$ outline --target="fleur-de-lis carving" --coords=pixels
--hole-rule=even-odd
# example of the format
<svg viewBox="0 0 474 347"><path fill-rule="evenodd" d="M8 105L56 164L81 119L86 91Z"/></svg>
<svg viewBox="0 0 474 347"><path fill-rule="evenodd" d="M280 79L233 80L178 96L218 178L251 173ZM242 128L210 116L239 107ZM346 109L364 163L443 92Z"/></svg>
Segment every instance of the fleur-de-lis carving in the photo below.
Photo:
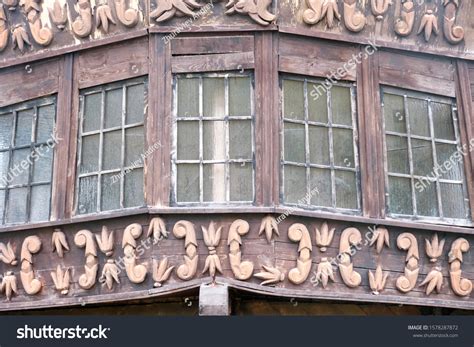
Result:
<svg viewBox="0 0 474 347"><path fill-rule="evenodd" d="M191 222L182 220L176 223L173 229L173 233L175 237L179 238L185 238L185 253L186 253L184 257L185 263L179 266L176 272L178 277L183 280L189 280L193 278L196 273L198 260L196 236L194 226Z"/></svg>
<svg viewBox="0 0 474 347"><path fill-rule="evenodd" d="M85 273L80 276L78 282L80 287L87 290L93 287L95 283L97 276L99 263L97 257L97 250L93 235L91 231L87 230L81 230L75 234L74 243L80 248L85 248L85 256L86 260L84 265Z"/></svg>
<svg viewBox="0 0 474 347"><path fill-rule="evenodd" d="M89 36L92 30L92 10L90 0L78 0L76 7L76 11L77 11L79 15L74 21L72 25L72 30L75 35L82 38Z"/></svg>
<svg viewBox="0 0 474 347"><path fill-rule="evenodd" d="M384 227L377 227L373 233L372 237L370 240L370 246L376 245L376 251L379 255L382 252L384 245L389 248L390 246L389 238L389 234L388 230Z"/></svg>
<svg viewBox="0 0 474 347"><path fill-rule="evenodd" d="M11 300L12 296L18 294L17 283L16 276L15 276L13 271L9 271L7 272L6 272L2 279L0 286L0 292L5 292L6 297L7 301Z"/></svg>
<svg viewBox="0 0 474 347"><path fill-rule="evenodd" d="M356 8L357 0L344 0L344 23L347 29L354 32L358 32L362 30L366 23L366 18L364 14Z"/></svg>
<svg viewBox="0 0 474 347"><path fill-rule="evenodd" d="M216 274L216 270L222 274L222 268L219 257L216 252L216 248L219 244L220 239L221 235L222 227L216 229L213 221L211 221L208 229L202 225L202 230L203 234L204 242L208 248L209 254L206 258L204 270L202 272L203 274L208 271L213 280L214 280Z"/></svg>
<svg viewBox="0 0 474 347"><path fill-rule="evenodd" d="M375 274L371 271L369 270L368 274L369 278L369 284L373 294L377 295L385 288L387 277L388 279L388 273L383 274L382 268L379 264L376 269Z"/></svg>
<svg viewBox="0 0 474 347"><path fill-rule="evenodd" d="M279 237L278 224L275 218L271 216L267 216L262 219L262 220L259 231L259 236L264 233L267 240L270 244L272 237L273 233L275 233Z"/></svg>
<svg viewBox="0 0 474 347"><path fill-rule="evenodd" d="M398 236L397 240L397 244L398 248L407 251L405 268L404 275L397 278L396 285L397 289L404 293L411 291L415 287L419 272L419 268L418 264L419 258L418 244L416 239L414 235L410 233L403 233Z"/></svg>
<svg viewBox="0 0 474 347"><path fill-rule="evenodd" d="M6 245L0 242L0 260L4 263L10 265L16 266L18 262L17 262L12 245L9 241Z"/></svg>
<svg viewBox="0 0 474 347"><path fill-rule="evenodd" d="M197 14L193 11L200 8L204 6L193 0L159 0L157 3L157 8L150 13L150 17L157 22L162 22L167 20L171 18L178 12L183 15L193 17Z"/></svg>
<svg viewBox="0 0 474 347"><path fill-rule="evenodd" d="M227 10L226 9L226 14L232 14L236 13L245 14L249 15L251 19L252 19L259 24L264 26L268 25L276 19L276 16L270 12L269 13L268 7L271 6L272 0L229 0L225 6Z"/></svg>
<svg viewBox="0 0 474 347"><path fill-rule="evenodd" d="M423 282L418 286L421 287L426 285L426 295L430 295L433 291L435 288L438 294L439 292L440 294L443 282L443 276L441 272L441 268L437 267L436 268L429 272L427 276Z"/></svg>
<svg viewBox="0 0 474 347"><path fill-rule="evenodd" d="M320 249L321 252L325 252L330 245L332 241L334 236L335 228L333 228L329 229L328 224L329 223L325 222L321 225L321 229L320 229L316 227L315 230L315 240L316 244Z"/></svg>
<svg viewBox="0 0 474 347"><path fill-rule="evenodd" d="M63 270L60 265L58 265L56 271L51 272L51 276L53 281L55 285L56 290L61 291L59 292L63 295L67 295L69 291L70 283L70 278L69 269Z"/></svg>
<svg viewBox="0 0 474 347"><path fill-rule="evenodd" d="M8 39L9 33L7 25L7 19L3 5L4 4L0 4L0 52L4 50L6 47L8 43Z"/></svg>
<svg viewBox="0 0 474 347"><path fill-rule="evenodd" d="M298 251L299 255L297 261L297 267L290 270L288 274L288 278L292 283L296 284L300 284L304 282L307 278L310 272L312 263L311 258L312 247L310 235L308 230L305 225L298 223L291 225L288 231L288 237L291 241L295 242L299 242Z"/></svg>
<svg viewBox="0 0 474 347"><path fill-rule="evenodd" d="M440 34L439 33L438 24L438 19L433 10L429 9L428 9L424 15L422 17L421 21L420 26L417 33L418 35L422 33L423 31L424 35L425 41L429 41L433 33L436 35Z"/></svg>
<svg viewBox="0 0 474 347"><path fill-rule="evenodd" d="M388 9L391 4L391 0L371 0L371 7L373 15L375 16L378 21L382 20L384 15L388 10Z"/></svg>
<svg viewBox="0 0 474 347"><path fill-rule="evenodd" d="M169 278L174 268L174 266L172 266L168 267L168 258L166 257L159 262L155 259L153 261L153 278L155 282L153 287L161 287L162 283L166 282Z"/></svg>
<svg viewBox="0 0 474 347"><path fill-rule="evenodd" d="M43 285L41 281L35 277L33 266L33 258L32 254L39 252L41 248L41 241L38 236L34 235L25 238L22 245L21 254L21 269L20 276L23 287L26 293L30 295L35 295L41 290Z"/></svg>
<svg viewBox="0 0 474 347"><path fill-rule="evenodd" d="M156 217L150 221L149 229L148 227L147 237L153 237L154 241L157 242L163 238L167 238L168 236L168 232L166 229L166 225L162 218Z"/></svg>
<svg viewBox="0 0 474 347"><path fill-rule="evenodd" d="M284 281L285 277L285 274L275 267L273 267L262 265L262 267L264 271L258 273L253 276L263 280L264 281L259 284L263 285L276 284L276 283Z"/></svg>
<svg viewBox="0 0 474 347"><path fill-rule="evenodd" d="M31 44L29 40L28 34L24 28L20 23L13 28L12 32L12 36L14 47L15 48L16 47L21 51L19 52L24 53L25 47L27 45L31 46Z"/></svg>
<svg viewBox="0 0 474 347"><path fill-rule="evenodd" d="M109 27L109 22L113 24L116 24L115 19L113 18L110 6L106 3L100 3L96 10L96 27L98 28L102 27L103 31L107 34Z"/></svg>
<svg viewBox="0 0 474 347"><path fill-rule="evenodd" d="M61 4L59 0L55 0L53 6L53 8L48 8L49 13L51 20L56 26L58 29L62 30L64 29L68 19L67 14L67 5L65 1L61 6Z"/></svg>
<svg viewBox="0 0 474 347"><path fill-rule="evenodd" d="M334 282L335 282L334 274L334 270L332 265L329 261L327 257L323 257L318 265L316 275L316 279L317 283L321 282L323 288L326 288L329 281L329 279Z"/></svg>
<svg viewBox="0 0 474 347"><path fill-rule="evenodd" d="M462 277L461 265L463 261L463 257L462 253L468 251L470 247L468 241L464 238L457 238L453 243L450 251L448 255L448 260L450 264L450 280L452 289L455 294L459 296L468 296L472 293L473 286L472 282L468 279Z"/></svg>
<svg viewBox="0 0 474 347"><path fill-rule="evenodd" d="M247 234L250 228L248 222L241 219L238 219L233 222L230 227L228 235L228 239L227 243L229 247L229 259L233 273L236 279L243 280L249 279L252 275L254 267L253 263L249 261L242 261L242 253L240 249L242 242L241 236Z"/></svg>
<svg viewBox="0 0 474 347"><path fill-rule="evenodd" d="M95 235L96 240L100 250L104 254L109 257L113 255L114 249L114 231L109 232L107 227L103 225L100 236L99 235Z"/></svg>
<svg viewBox="0 0 474 347"><path fill-rule="evenodd" d="M338 4L337 0L305 0L308 7L303 14L303 18L304 22L311 25L315 24L319 22L324 18L326 18L326 24L328 28L333 28L335 24L335 20L340 20L341 16L338 9Z"/></svg>
<svg viewBox="0 0 474 347"><path fill-rule="evenodd" d="M122 242L122 247L124 251L124 262L127 275L130 281L137 284L142 283L145 279L147 273L147 269L145 264L136 264L136 259L135 250L137 246L136 243L136 239L140 237L142 233L142 226L137 223L133 223L127 227L124 231Z"/></svg>
<svg viewBox="0 0 474 347"><path fill-rule="evenodd" d="M53 252L57 252L58 256L63 259L64 253L65 251L69 251L69 247L66 239L66 235L59 229L55 229L55 230L52 234L52 248Z"/></svg>
<svg viewBox="0 0 474 347"><path fill-rule="evenodd" d="M435 233L430 241L427 239L425 239L425 247L426 253L430 259L431 262L436 262L438 258L442 255L445 242L443 238L440 243L437 233Z"/></svg>
<svg viewBox="0 0 474 347"><path fill-rule="evenodd" d="M101 276L98 281L105 285L106 285L109 290L113 289L114 282L118 284L120 283L120 281L118 275L120 271L118 267L113 259L108 259L106 263L103 268Z"/></svg>
<svg viewBox="0 0 474 347"><path fill-rule="evenodd" d="M340 273L344 283L349 287L352 288L359 286L361 282L361 278L360 274L353 269L353 265L351 259L351 255L353 255L357 246L361 243L362 239L361 233L358 229L353 227L349 227L344 230L341 235L338 259L339 261L339 267Z"/></svg>
<svg viewBox="0 0 474 347"><path fill-rule="evenodd" d="M464 38L464 29L460 26L455 25L456 16L457 10L459 6L459 0L444 0L443 6L445 7L443 27L444 35L447 41L452 44L457 44L461 42Z"/></svg>
<svg viewBox="0 0 474 347"><path fill-rule="evenodd" d="M139 17L138 15L138 11L132 8L127 9L126 0L114 0L116 14L118 19L123 25L127 27L131 27L135 26L138 22Z"/></svg>

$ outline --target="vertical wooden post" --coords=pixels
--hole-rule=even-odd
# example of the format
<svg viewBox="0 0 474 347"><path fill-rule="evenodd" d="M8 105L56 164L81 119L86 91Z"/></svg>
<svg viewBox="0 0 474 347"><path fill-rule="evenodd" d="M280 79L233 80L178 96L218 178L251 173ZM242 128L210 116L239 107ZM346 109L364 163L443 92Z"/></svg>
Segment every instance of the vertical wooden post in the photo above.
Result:
<svg viewBox="0 0 474 347"><path fill-rule="evenodd" d="M226 284L203 284L200 286L199 299L199 315L204 316L226 316L230 315L230 303L228 285Z"/></svg>

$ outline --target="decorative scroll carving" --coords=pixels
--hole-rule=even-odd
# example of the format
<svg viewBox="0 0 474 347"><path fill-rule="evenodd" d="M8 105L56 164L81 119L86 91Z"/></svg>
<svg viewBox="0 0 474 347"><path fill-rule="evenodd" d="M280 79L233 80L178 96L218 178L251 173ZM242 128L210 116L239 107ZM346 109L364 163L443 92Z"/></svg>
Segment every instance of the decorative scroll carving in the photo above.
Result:
<svg viewBox="0 0 474 347"><path fill-rule="evenodd" d="M216 248L219 244L220 239L221 235L222 227L219 227L216 231L215 225L212 220L210 223L209 229L203 226L202 227L204 242L208 248L209 254L206 258L204 270L202 272L203 274L208 271L213 280L214 280L216 274L216 270L222 274L222 268L219 257L216 252Z"/></svg>
<svg viewBox="0 0 474 347"><path fill-rule="evenodd" d="M333 228L329 230L328 224L329 223L325 222L321 225L321 230L316 227L315 229L315 233L316 239L315 237L316 244L319 248L321 252L325 252L330 245L332 241L334 236L335 228Z"/></svg>
<svg viewBox="0 0 474 347"><path fill-rule="evenodd" d="M265 26L269 24L276 19L276 16L270 12L269 13L268 7L271 6L272 0L229 0L225 6L227 9L226 14L232 14L236 13L243 14L248 14L250 17L252 19L259 24Z"/></svg>
<svg viewBox="0 0 474 347"><path fill-rule="evenodd" d="M388 9L391 4L391 0L371 0L371 7L373 15L375 16L378 21L382 20L384 15L388 10Z"/></svg>
<svg viewBox="0 0 474 347"><path fill-rule="evenodd" d="M53 8L48 8L49 15L51 20L59 30L63 30L64 29L68 19L67 16L67 7L66 2L62 5L61 5L59 0L55 0L53 6Z"/></svg>
<svg viewBox="0 0 474 347"><path fill-rule="evenodd" d="M457 10L459 6L459 0L444 0L443 4L445 8L444 17L443 27L444 35L447 41L452 44L457 44L461 42L464 38L464 31L463 27L455 25L456 16Z"/></svg>
<svg viewBox="0 0 474 347"><path fill-rule="evenodd" d="M308 7L303 14L303 18L304 22L311 25L317 23L326 17L326 24L328 28L333 28L335 24L335 19L340 20L341 16L338 9L338 5L337 0L305 0Z"/></svg>
<svg viewBox="0 0 474 347"><path fill-rule="evenodd" d="M233 273L236 279L243 280L247 280L252 276L254 267L253 263L249 261L242 261L242 253L240 249L242 242L241 236L246 235L249 231L250 227L247 221L239 219L233 222L230 227L228 235L228 239L227 243L229 247L229 259Z"/></svg>
<svg viewBox="0 0 474 347"><path fill-rule="evenodd" d="M382 268L379 264L376 269L375 274L371 271L368 272L369 282L370 287L374 295L379 295L380 292L384 290L388 276L388 273L383 274Z"/></svg>
<svg viewBox="0 0 474 347"><path fill-rule="evenodd" d="M397 244L398 248L407 251L406 260L405 270L404 275L397 278L396 285L397 289L402 292L406 293L410 291L415 287L419 272L419 267L418 263L419 259L418 243L414 235L410 233L403 233L398 236L397 240Z"/></svg>
<svg viewBox="0 0 474 347"><path fill-rule="evenodd" d="M16 276L15 276L13 271L10 271L6 272L2 279L2 281L0 285L0 292L5 292L6 297L7 301L10 301L13 294L18 294L17 283Z"/></svg>
<svg viewBox="0 0 474 347"><path fill-rule="evenodd" d="M21 24L17 24L13 29L12 32L12 36L14 47L18 47L18 48L22 54L23 53L25 49L26 44L27 45L31 46L27 32Z"/></svg>
<svg viewBox="0 0 474 347"><path fill-rule="evenodd" d="M295 242L299 242L298 250L299 256L297 260L297 267L290 270L288 274L288 278L292 283L296 284L300 284L304 282L307 278L310 272L312 263L311 258L312 247L310 235L308 230L305 225L298 223L291 225L288 231L288 236L291 241Z"/></svg>
<svg viewBox="0 0 474 347"><path fill-rule="evenodd" d="M375 230L370 241L370 246L376 245L376 251L378 255L382 252L384 245L388 248L390 247L389 237L389 233L387 229L384 227L379 227L375 229Z"/></svg>
<svg viewBox="0 0 474 347"><path fill-rule="evenodd" d="M176 273L179 278L183 280L189 280L193 278L196 274L198 261L197 246L196 236L194 226L191 222L182 220L176 223L173 229L174 236L180 239L185 238L185 253L184 259L185 263L179 266Z"/></svg>
<svg viewBox="0 0 474 347"><path fill-rule="evenodd" d="M18 0L3 0L3 4L7 6L9 11L15 11L18 4Z"/></svg>
<svg viewBox="0 0 474 347"><path fill-rule="evenodd" d="M263 285L276 284L276 283L284 281L285 277L285 276L284 272L282 272L277 268L262 265L262 268L266 271L259 272L253 276L263 280L264 281L259 284Z"/></svg>
<svg viewBox="0 0 474 347"><path fill-rule="evenodd" d="M88 230L82 230L77 232L74 239L75 245L83 249L85 246L85 257L86 259L84 268L86 272L79 277L79 284L81 288L85 289L89 289L93 287L95 283L97 276L98 270L99 264L98 266L97 251L96 246L92 232Z"/></svg>
<svg viewBox="0 0 474 347"><path fill-rule="evenodd" d="M425 239L425 249L426 253L430 259L431 262L436 262L438 258L442 255L445 242L445 240L444 239L439 242L438 235L435 233L431 240Z"/></svg>
<svg viewBox="0 0 474 347"><path fill-rule="evenodd" d="M429 41L431 37L432 34L438 35L439 33L438 25L438 21L437 17L433 11L433 10L430 9L426 11L426 12L422 17L421 21L420 26L417 33L418 35L423 32L424 34L425 41Z"/></svg>
<svg viewBox="0 0 474 347"><path fill-rule="evenodd" d="M316 275L316 279L317 281L322 283L323 288L326 288L327 285L330 278L333 282L335 282L333 266L332 265L328 260L328 258L324 257L323 257L318 265Z"/></svg>
<svg viewBox="0 0 474 347"><path fill-rule="evenodd" d="M275 233L278 237L279 235L278 224L275 218L271 216L267 216L262 219L262 220L259 231L259 236L265 232L266 239L270 244L272 237L273 233Z"/></svg>
<svg viewBox="0 0 474 347"><path fill-rule="evenodd" d="M72 30L75 35L82 38L89 36L92 30L92 10L91 5L89 0L79 0L76 6L76 10L79 15L75 20L72 25Z"/></svg>
<svg viewBox="0 0 474 347"><path fill-rule="evenodd" d="M166 230L166 226L164 221L160 218L156 217L151 220L150 223L147 234L147 238L153 236L154 241L157 241L163 238L167 238L168 236L168 231Z"/></svg>
<svg viewBox="0 0 474 347"><path fill-rule="evenodd" d="M55 230L52 235L52 246L53 252L57 252L58 256L63 259L64 253L65 251L69 251L69 246L67 242L65 234L59 229L55 229Z"/></svg>
<svg viewBox="0 0 474 347"><path fill-rule="evenodd" d="M462 274L461 265L463 261L462 253L468 251L470 247L469 243L466 239L462 238L457 238L453 243L450 251L448 255L448 260L450 264L450 280L452 289L455 294L459 296L468 296L471 294L473 286L472 282L466 278L462 278Z"/></svg>
<svg viewBox="0 0 474 347"><path fill-rule="evenodd" d="M53 33L51 29L47 27L43 27L42 21L40 17L41 13L41 8L39 2L42 0L21 0L19 4L24 6L24 10L27 16L31 33L33 38L35 42L43 46L48 46L51 42L53 38Z"/></svg>
<svg viewBox="0 0 474 347"><path fill-rule="evenodd" d="M123 235L122 243L122 247L125 255L124 262L127 275L130 281L137 284L142 283L145 279L147 273L147 269L145 265L141 264L137 265L136 260L135 250L137 246L136 243L136 239L140 237L142 233L142 226L137 223L133 223L126 228Z"/></svg>
<svg viewBox="0 0 474 347"><path fill-rule="evenodd" d="M102 229L100 236L99 235L95 235L96 240L100 250L104 254L109 257L113 255L114 249L114 231L108 232L108 228L105 226L103 226Z"/></svg>
<svg viewBox="0 0 474 347"><path fill-rule="evenodd" d="M339 262L339 269L344 283L349 287L353 288L359 286L361 282L361 278L360 274L353 270L353 265L351 261L351 256L354 252L354 247L362 242L362 237L360 232L357 228L351 227L345 229L342 233L340 241L340 245L338 258Z"/></svg>
<svg viewBox="0 0 474 347"><path fill-rule="evenodd" d="M344 0L344 10L343 14L344 18L344 22L347 29L354 32L358 32L362 30L366 23L366 18L364 14L356 8L357 0Z"/></svg>
<svg viewBox="0 0 474 347"><path fill-rule="evenodd" d="M106 285L109 290L113 289L114 282L116 282L118 285L120 282L118 275L120 271L118 267L113 259L108 259L106 263L103 268L101 276L98 280L104 285Z"/></svg>
<svg viewBox="0 0 474 347"><path fill-rule="evenodd" d="M115 7L115 11L118 19L123 25L127 27L131 27L135 26L138 22L139 17L138 15L138 11L132 8L127 9L126 0L114 0Z"/></svg>
<svg viewBox="0 0 474 347"><path fill-rule="evenodd" d="M6 47L8 43L8 36L9 34L7 24L7 19L3 5L4 4L0 4L0 52L4 50Z"/></svg>
<svg viewBox="0 0 474 347"><path fill-rule="evenodd" d="M105 2L101 2L103 3L100 3L96 10L96 27L98 28L102 27L102 30L106 33L108 32L109 26L109 22L113 23L111 24L116 24L116 23L112 15L110 6Z"/></svg>
<svg viewBox="0 0 474 347"><path fill-rule="evenodd" d="M443 282L443 276L440 267L437 267L431 271L430 272L425 279L419 286L420 287L427 285L426 286L426 294L429 296L436 287L437 294L441 292L441 290Z"/></svg>
<svg viewBox="0 0 474 347"><path fill-rule="evenodd" d="M192 17L196 16L195 10L200 8L205 5L200 4L194 0L157 0L157 8L150 13L150 17L157 22L162 22L167 20L178 14L182 15L186 15Z"/></svg>
<svg viewBox="0 0 474 347"><path fill-rule="evenodd" d="M414 26L415 16L415 9L414 4L412 0L406 0L402 5L400 17L395 20L395 32L400 36L408 36L412 31Z"/></svg>
<svg viewBox="0 0 474 347"><path fill-rule="evenodd" d="M168 259L166 256L165 258L161 260L158 265L158 261L154 259L153 262L153 278L155 282L153 287L161 287L162 283L166 282L169 278L173 269L174 269L174 266L172 266L168 267Z"/></svg>
<svg viewBox="0 0 474 347"><path fill-rule="evenodd" d="M18 262L17 262L15 254L10 242L8 242L6 246L2 243L0 241L0 260L4 263L10 265L16 266Z"/></svg>
<svg viewBox="0 0 474 347"><path fill-rule="evenodd" d="M40 251L41 247L41 241L38 236L27 236L22 244L21 255L21 269L20 276L22 284L26 293L30 295L35 295L42 289L42 285L41 281L36 278L33 267L33 262L32 255Z"/></svg>
<svg viewBox="0 0 474 347"><path fill-rule="evenodd" d="M56 290L61 291L59 292L63 295L67 295L69 291L70 283L70 278L69 269L63 270L60 265L58 265L56 271L51 272L51 276L53 281L55 285Z"/></svg>

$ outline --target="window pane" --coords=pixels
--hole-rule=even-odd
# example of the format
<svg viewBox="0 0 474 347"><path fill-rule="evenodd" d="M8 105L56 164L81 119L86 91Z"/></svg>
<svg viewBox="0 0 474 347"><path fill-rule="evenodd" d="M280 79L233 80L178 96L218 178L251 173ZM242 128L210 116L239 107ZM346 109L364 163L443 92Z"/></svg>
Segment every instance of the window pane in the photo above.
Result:
<svg viewBox="0 0 474 347"><path fill-rule="evenodd" d="M142 160L142 155L144 155L144 130L142 126L138 127L130 128L125 130L125 165L126 167L130 166L134 163L140 163L139 166L144 164Z"/></svg>
<svg viewBox="0 0 474 347"><path fill-rule="evenodd" d="M0 149L6 149L10 147L11 143L12 134L13 120L13 115L11 113L4 115L0 115Z"/></svg>
<svg viewBox="0 0 474 347"><path fill-rule="evenodd" d="M304 125L285 122L284 125L284 159L287 161L297 162L302 163L306 163L305 156L305 127Z"/></svg>
<svg viewBox="0 0 474 347"><path fill-rule="evenodd" d="M225 115L225 84L223 78L203 78L203 117L216 117L223 118Z"/></svg>
<svg viewBox="0 0 474 347"><path fill-rule="evenodd" d="M442 103L435 102L431 102L432 115L434 127L435 137L441 139L451 140L455 140L455 134L452 113L451 105Z"/></svg>
<svg viewBox="0 0 474 347"><path fill-rule="evenodd" d="M338 208L357 209L357 197L356 176L354 172L335 170L336 199L336 207Z"/></svg>
<svg viewBox="0 0 474 347"><path fill-rule="evenodd" d="M117 174L106 174L101 176L101 210L103 211L121 209L120 202L120 180L117 181L114 177Z"/></svg>
<svg viewBox="0 0 474 347"><path fill-rule="evenodd" d="M386 131L392 131L400 133L406 133L406 121L404 107L404 101L403 96L394 95L392 94L384 93L383 98L383 104L384 102L383 110L385 121L385 127Z"/></svg>
<svg viewBox="0 0 474 347"><path fill-rule="evenodd" d="M50 212L50 206L51 200L50 196L51 192L51 187L48 183L48 185L41 185L32 187L31 194L31 210L30 221L33 222L45 221L49 220Z"/></svg>
<svg viewBox="0 0 474 347"><path fill-rule="evenodd" d="M334 124L348 125L351 126L352 124L351 103L350 88L344 87L334 86L331 88L332 114L332 120Z"/></svg>
<svg viewBox="0 0 474 347"><path fill-rule="evenodd" d="M251 81L249 77L242 78L238 77L232 78L232 76L229 80L229 116L250 116L251 114L250 95L251 97Z"/></svg>
<svg viewBox="0 0 474 347"><path fill-rule="evenodd" d="M27 222L27 198L28 188L17 188L15 189L10 189L9 191L8 200L7 223L23 223Z"/></svg>
<svg viewBox="0 0 474 347"><path fill-rule="evenodd" d="M230 201L253 201L253 177L252 163L230 163Z"/></svg>
<svg viewBox="0 0 474 347"><path fill-rule="evenodd" d="M3 216L4 218L5 200L5 190L0 190L0 224L2 224L4 223Z"/></svg>
<svg viewBox="0 0 474 347"><path fill-rule="evenodd" d="M203 121L203 156L204 160L224 160L226 157L226 149L225 140L226 136L225 121Z"/></svg>
<svg viewBox="0 0 474 347"><path fill-rule="evenodd" d="M0 152L0 187L5 187L11 179L11 175L9 173L8 163L9 161L9 152ZM0 200L0 205L1 203L1 198Z"/></svg>
<svg viewBox="0 0 474 347"><path fill-rule="evenodd" d="M29 161L31 161L30 155L31 153L30 147L25 149L22 149L13 151L13 156L11 168L12 168L11 172L13 177L11 184L12 185L28 184L29 175L30 169L30 165Z"/></svg>
<svg viewBox="0 0 474 347"><path fill-rule="evenodd" d="M389 177L389 213L412 215L413 213L411 183L410 179L405 178L393 177Z"/></svg>
<svg viewBox="0 0 474 347"><path fill-rule="evenodd" d="M84 97L84 101L83 124L83 132L87 132L101 129L100 128L102 101L102 93L94 93L96 94L91 94Z"/></svg>
<svg viewBox="0 0 474 347"><path fill-rule="evenodd" d="M284 110L284 118L304 120L305 119L304 102L304 83L301 81L287 80L283 80Z"/></svg>
<svg viewBox="0 0 474 347"><path fill-rule="evenodd" d="M177 201L182 202L199 202L200 193L199 172L199 164L178 164L177 167Z"/></svg>
<svg viewBox="0 0 474 347"><path fill-rule="evenodd" d="M322 84L318 83L313 83L307 82L307 89L308 97L307 95L308 105L308 119L311 121L326 123L328 122L327 96L326 88Z"/></svg>
<svg viewBox="0 0 474 347"><path fill-rule="evenodd" d="M79 180L79 189L78 210L79 214L84 214L93 213L97 212L97 180L98 180L97 176L92 176L88 177L84 177Z"/></svg>
<svg viewBox="0 0 474 347"><path fill-rule="evenodd" d="M98 164L99 160L99 156L98 154L100 149L99 146L99 142L100 138L99 135L92 135L90 136L86 136L82 138L81 159L81 164L80 173L95 172L99 170Z"/></svg>
<svg viewBox="0 0 474 347"><path fill-rule="evenodd" d="M145 84L140 84L127 87L126 104L127 104L126 111L126 124L132 124L136 123L143 122L144 118L145 110Z"/></svg>
<svg viewBox="0 0 474 347"><path fill-rule="evenodd" d="M105 99L106 100L105 107L105 122L104 129L121 126L122 122L122 106L123 102L122 97L122 88L111 90L106 92Z"/></svg>
<svg viewBox="0 0 474 347"><path fill-rule="evenodd" d="M441 143L436 143L436 150L437 160L439 169L440 178L454 180L461 180L463 176L462 156L461 152L458 152L456 145L447 144Z"/></svg>
<svg viewBox="0 0 474 347"><path fill-rule="evenodd" d="M144 190L143 169L138 168L128 173L125 177L125 185L124 187L125 199L124 203L125 207L136 207L144 205Z"/></svg>
<svg viewBox="0 0 474 347"><path fill-rule="evenodd" d="M325 169L311 168L311 174L310 193L312 190L311 201L311 205L318 206L325 206L330 207L332 206L331 191L331 172L329 169Z"/></svg>
<svg viewBox="0 0 474 347"><path fill-rule="evenodd" d="M207 164L203 166L203 188L204 198L203 196L205 202L222 202L226 201L226 197L225 170L225 164Z"/></svg>
<svg viewBox="0 0 474 347"><path fill-rule="evenodd" d="M117 169L121 167L122 163L122 131L120 130L104 133L103 161L102 170Z"/></svg>
<svg viewBox="0 0 474 347"><path fill-rule="evenodd" d="M313 164L329 165L329 145L328 128L317 126L309 125L309 140L310 162Z"/></svg>
<svg viewBox="0 0 474 347"><path fill-rule="evenodd" d="M388 169L389 172L394 173L399 173L410 174L409 164L408 147L407 139L402 137L397 136L393 136L387 135L386 138Z"/></svg>
<svg viewBox="0 0 474 347"><path fill-rule="evenodd" d="M33 178L33 183L42 182L50 182L52 177L53 155L53 149L47 150L46 149L41 151L40 152L38 148L37 154L38 152L38 160L34 161Z"/></svg>
<svg viewBox="0 0 474 347"><path fill-rule="evenodd" d="M53 134L54 123L55 117L55 105L49 105L43 106L38 108L37 130L36 141L38 143L45 142L52 138Z"/></svg>
<svg viewBox="0 0 474 347"><path fill-rule="evenodd" d="M434 166L432 150L432 145L431 141L412 139L411 142L412 146L413 158L413 172L415 175L428 176L433 174Z"/></svg>
<svg viewBox="0 0 474 347"><path fill-rule="evenodd" d="M334 164L337 166L354 167L353 137L352 130L345 129L341 129L333 128L334 156Z"/></svg>
<svg viewBox="0 0 474 347"><path fill-rule="evenodd" d="M178 117L189 116L199 116L199 78L177 78L178 102L178 109L177 111Z"/></svg>
<svg viewBox="0 0 474 347"><path fill-rule="evenodd" d="M251 121L244 120L240 121L229 121L229 134L230 138L229 145L229 155L231 159L252 159L252 136Z"/></svg>
<svg viewBox="0 0 474 347"><path fill-rule="evenodd" d="M464 200L464 195L462 185L456 184L441 183L441 194L443 214L445 218L453 218L466 219L466 214Z"/></svg>
<svg viewBox="0 0 474 347"><path fill-rule="evenodd" d="M407 98L407 106L409 114L410 122L410 130L412 135L416 135L430 137L429 123L428 114L428 104L426 100L422 100L413 98Z"/></svg>
<svg viewBox="0 0 474 347"><path fill-rule="evenodd" d="M304 167L300 167L291 165L285 165L284 170L284 185L285 201L289 203L298 203L298 201L305 198L307 192L306 189L306 170Z"/></svg>
<svg viewBox="0 0 474 347"><path fill-rule="evenodd" d="M199 121L178 121L177 148L177 156L178 160L199 160Z"/></svg>
<svg viewBox="0 0 474 347"><path fill-rule="evenodd" d="M27 110L19 111L17 114L17 121L15 139L15 146L22 146L31 144L32 127L32 121L34 114L34 109L29 109Z"/></svg>
<svg viewBox="0 0 474 347"><path fill-rule="evenodd" d="M428 216L435 217L439 216L438 201L436 191L436 183L432 182L424 181L424 185L415 185L416 200L417 206L417 214L423 216Z"/></svg>

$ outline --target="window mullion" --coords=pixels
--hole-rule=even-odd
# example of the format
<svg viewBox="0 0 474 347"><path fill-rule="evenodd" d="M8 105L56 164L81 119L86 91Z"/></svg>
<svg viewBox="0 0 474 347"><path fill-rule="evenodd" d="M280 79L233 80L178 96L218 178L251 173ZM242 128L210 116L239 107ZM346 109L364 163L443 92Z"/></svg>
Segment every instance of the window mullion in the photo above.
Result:
<svg viewBox="0 0 474 347"><path fill-rule="evenodd" d="M333 208L337 208L336 190L335 181L334 158L334 148L333 139L332 122L333 124L332 117L332 104L331 91L329 88L327 91L327 100L328 122L328 126L329 148L329 152L331 172L331 203Z"/></svg>
<svg viewBox="0 0 474 347"><path fill-rule="evenodd" d="M311 184L311 176L310 159L309 136L309 128L308 119L309 121L308 111L307 84L307 79L304 79L303 86L303 90L304 96L303 94L304 104L304 115L305 123L304 121L305 131L305 160L306 182L306 196L310 200ZM305 204L309 204L309 201L306 201Z"/></svg>
<svg viewBox="0 0 474 347"><path fill-rule="evenodd" d="M199 200L201 203L204 201L203 172L203 81L202 77L199 77L199 162L200 160L199 169Z"/></svg>
<svg viewBox="0 0 474 347"><path fill-rule="evenodd" d="M405 94L403 97L404 104L405 120L407 132L407 139L409 162L410 178L411 190L411 194L413 209L413 215L417 217L417 208L415 191L413 174L414 176L413 159L413 154L411 140L410 116L409 114L407 102L407 97Z"/></svg>
<svg viewBox="0 0 474 347"><path fill-rule="evenodd" d="M96 207L97 212L101 212L101 203L102 187L101 180L102 176L103 160L103 156L104 134L103 134L105 114L105 90L101 90L101 115L100 124L99 147L99 161L98 166L99 168L97 186L97 209Z"/></svg>
<svg viewBox="0 0 474 347"><path fill-rule="evenodd" d="M432 154L433 158L434 168L438 168L438 163L436 151L435 135L434 131L433 118L431 101L429 98L427 101L428 106L428 110L429 128L431 140L432 148ZM441 194L440 186L439 177L437 174L435 183L436 185L438 205L439 215L442 219L444 217L442 205Z"/></svg>
<svg viewBox="0 0 474 347"><path fill-rule="evenodd" d="M126 101L127 86L123 84L122 91L122 108L121 121L122 125L121 134L121 165L120 172L121 176L120 183L120 208L124 208L125 204L124 202L124 198L125 192L124 194L125 176L124 172L125 162L125 145L126 147L125 138L125 125L126 121L125 120L126 115L127 99Z"/></svg>

